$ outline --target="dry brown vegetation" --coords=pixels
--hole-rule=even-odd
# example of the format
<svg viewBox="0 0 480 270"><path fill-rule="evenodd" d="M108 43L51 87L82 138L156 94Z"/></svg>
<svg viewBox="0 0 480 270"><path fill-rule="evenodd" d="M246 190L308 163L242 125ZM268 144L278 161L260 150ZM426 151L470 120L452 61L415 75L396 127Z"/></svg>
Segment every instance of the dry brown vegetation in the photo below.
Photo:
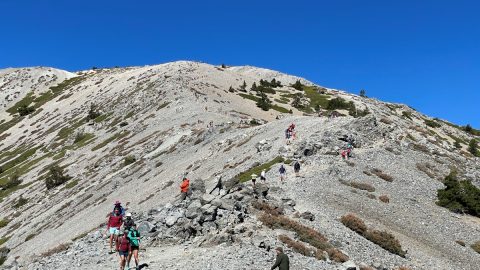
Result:
<svg viewBox="0 0 480 270"><path fill-rule="evenodd" d="M466 243L464 241L460 240L456 240L455 242L460 245L465 247L466 245Z"/></svg>
<svg viewBox="0 0 480 270"><path fill-rule="evenodd" d="M471 245L471 248L478 253L480 253L480 241L479 241L475 242L475 243Z"/></svg>
<svg viewBox="0 0 480 270"><path fill-rule="evenodd" d="M368 266L360 266L360 270L375 270L375 268Z"/></svg>
<svg viewBox="0 0 480 270"><path fill-rule="evenodd" d="M273 206L267 203L260 201L254 201L253 200L252 205L255 209L263 211L268 214L276 216L285 214L284 213L284 209L280 207Z"/></svg>
<svg viewBox="0 0 480 270"><path fill-rule="evenodd" d="M379 195L379 200L383 202L384 203L389 203L390 201L389 197L386 195L381 195L380 197Z"/></svg>
<svg viewBox="0 0 480 270"><path fill-rule="evenodd" d="M400 256L405 257L406 252L402 250L401 246L398 240L391 234L385 231L381 231L372 229L368 229L364 222L353 214L347 214L341 218L341 222L347 227L356 232L365 238L378 245L384 249L392 253Z"/></svg>
<svg viewBox="0 0 480 270"><path fill-rule="evenodd" d="M296 233L300 241L308 244L317 249L316 255L325 251L327 252L331 260L338 262L344 262L348 260L348 257L339 250L335 248L329 243L327 238L317 231L285 216L277 214L271 214L264 212L259 216L259 220L266 226L272 229L279 229L288 230ZM271 211L275 208L271 206L267 206L262 204L263 205L257 205L257 207L267 209L267 211ZM272 213L277 213L275 210Z"/></svg>
<svg viewBox="0 0 480 270"><path fill-rule="evenodd" d="M375 187L368 183L358 182L354 181L350 181L350 182L340 179L340 183L344 184L344 185L352 187L357 189L364 190L369 192L373 192L375 191Z"/></svg>
<svg viewBox="0 0 480 270"><path fill-rule="evenodd" d="M389 125L393 123L393 121L389 119L384 117L385 118L381 118L380 121L381 122Z"/></svg>
<svg viewBox="0 0 480 270"><path fill-rule="evenodd" d="M64 251L68 250L71 244L69 243L63 243L53 248L48 250L40 255L42 257L48 257L61 252Z"/></svg>
<svg viewBox="0 0 480 270"><path fill-rule="evenodd" d="M429 176L430 178L435 179L435 174L433 173L434 169L433 165L432 165L428 163L416 163L416 166L418 170L423 172Z"/></svg>
<svg viewBox="0 0 480 270"><path fill-rule="evenodd" d="M393 181L393 177L385 173L381 170L375 168L371 170L371 173L376 175L378 177L388 182L392 182Z"/></svg>

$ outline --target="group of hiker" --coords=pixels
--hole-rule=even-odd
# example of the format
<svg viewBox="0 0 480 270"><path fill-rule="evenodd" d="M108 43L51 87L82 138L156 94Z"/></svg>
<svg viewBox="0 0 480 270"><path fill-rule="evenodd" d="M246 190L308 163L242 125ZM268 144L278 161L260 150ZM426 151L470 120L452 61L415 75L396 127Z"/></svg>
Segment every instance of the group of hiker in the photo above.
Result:
<svg viewBox="0 0 480 270"><path fill-rule="evenodd" d="M133 254L135 265L135 269L139 269L139 257L138 253L140 244L140 234L134 221L131 213L126 213L126 209L122 206L120 201L116 201L114 204L114 210L108 215L107 224L107 233L110 235L109 240L110 253L112 254L118 251L120 266L120 270L124 270L126 265L128 270L130 268L130 262ZM115 242L115 251L112 249Z"/></svg>

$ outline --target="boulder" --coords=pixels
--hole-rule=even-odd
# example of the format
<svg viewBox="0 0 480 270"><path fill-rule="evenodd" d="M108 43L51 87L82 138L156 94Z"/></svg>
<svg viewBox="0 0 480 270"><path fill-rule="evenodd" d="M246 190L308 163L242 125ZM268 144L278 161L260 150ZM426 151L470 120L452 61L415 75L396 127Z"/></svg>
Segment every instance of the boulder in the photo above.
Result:
<svg viewBox="0 0 480 270"><path fill-rule="evenodd" d="M313 221L315 220L315 216L310 212L309 211L305 212L304 211L301 215L300 213L300 217L307 220Z"/></svg>
<svg viewBox="0 0 480 270"><path fill-rule="evenodd" d="M148 233L155 232L156 228L157 227L153 224L147 221L143 221L138 225L137 230L139 231L140 235L144 235Z"/></svg>

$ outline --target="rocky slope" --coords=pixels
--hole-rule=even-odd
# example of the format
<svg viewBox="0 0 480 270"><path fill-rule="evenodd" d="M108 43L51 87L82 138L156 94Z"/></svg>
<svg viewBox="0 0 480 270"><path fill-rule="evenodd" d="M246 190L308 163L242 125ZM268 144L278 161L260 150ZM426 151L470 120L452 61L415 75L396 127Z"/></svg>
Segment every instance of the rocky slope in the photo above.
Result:
<svg viewBox="0 0 480 270"><path fill-rule="evenodd" d="M268 247L283 245L277 235L285 234L298 241L298 234L287 230L269 228L259 220L262 212L251 205L258 200L283 208L286 217L321 232L332 246L348 256L348 262L337 261L328 254L324 260L302 255L287 247L294 269L345 269L350 265L369 265L378 269L391 269L406 265L414 269L476 269L480 262L480 256L468 246L480 238L480 222L475 218L454 214L436 205L436 190L443 187L441 180L455 166L464 178L478 184L480 161L466 151L468 142L473 136L447 122L430 118L404 105L387 103L317 86L303 79L273 71L251 67L221 67L200 63L181 61L154 66L90 70L74 73L45 68L11 69L0 71L0 93L4 105L0 112L0 165L3 171L0 175L0 212L2 223L0 234L7 260L4 267L30 269L109 269L116 265L116 256L107 254L103 238L105 216L117 198L127 203L142 228L145 251L140 254L151 269L183 269L196 265L203 269L267 269L275 255ZM339 219L347 213L354 213L370 227L391 232L408 252L404 258L388 252L345 227ZM256 94L250 90L251 84L274 79L283 84L268 95L276 107L264 112L255 105ZM249 169L271 162L267 182L253 189L250 182L238 183ZM45 181L49 166L60 165L72 179L57 187L46 190ZM193 197L183 203L176 202L179 182L185 173L198 184ZM337 138L353 134L357 145L349 162L343 161L338 153L346 144ZM340 117L328 118L327 101L339 97L355 105L339 108ZM231 194L208 195L220 175L233 188ZM284 130L292 121L297 124L298 138L290 145L285 145ZM288 176L285 184L278 181L278 165L282 161L287 163ZM300 160L302 164L301 177L293 176L291 160ZM19 116L16 109L22 105L32 106L36 111L26 116ZM371 192L353 188L352 183L368 184L375 189ZM303 93L300 110L291 105L297 93ZM19 186L4 188L15 174L22 182ZM306 86L300 91L289 86L298 80ZM314 218L304 219L297 216L308 211ZM382 194L390 199L388 204L378 200ZM459 245L456 241L465 241L466 246ZM246 91L240 90L245 80Z"/></svg>

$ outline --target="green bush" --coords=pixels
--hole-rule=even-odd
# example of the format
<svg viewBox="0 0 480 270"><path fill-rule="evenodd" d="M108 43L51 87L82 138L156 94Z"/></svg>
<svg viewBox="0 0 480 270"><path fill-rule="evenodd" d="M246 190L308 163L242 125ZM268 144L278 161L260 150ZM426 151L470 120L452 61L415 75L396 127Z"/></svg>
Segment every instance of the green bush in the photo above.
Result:
<svg viewBox="0 0 480 270"><path fill-rule="evenodd" d="M22 182L22 180L20 180L18 173L15 172L12 176L11 174L9 181L2 186L3 188L8 189L15 187L21 184Z"/></svg>
<svg viewBox="0 0 480 270"><path fill-rule="evenodd" d="M90 120L93 120L101 115L97 108L96 104L92 103L90 107L90 110L89 110L87 118Z"/></svg>
<svg viewBox="0 0 480 270"><path fill-rule="evenodd" d="M64 175L63 169L57 165L54 165L49 168L49 172L45 180L45 182L47 189L51 189L55 187L59 186L71 179L73 177L66 175Z"/></svg>
<svg viewBox="0 0 480 270"><path fill-rule="evenodd" d="M478 149L478 144L476 140L475 139L471 139L469 143L468 150L471 154L478 157L479 155L480 157L480 153Z"/></svg>
<svg viewBox="0 0 480 270"><path fill-rule="evenodd" d="M21 195L18 199L14 206L14 208L19 208L24 205L28 202L28 199L25 198Z"/></svg>
<svg viewBox="0 0 480 270"><path fill-rule="evenodd" d="M25 116L30 114L34 112L35 110L36 109L32 106L29 106L25 104L21 104L17 109L18 112L20 116Z"/></svg>
<svg viewBox="0 0 480 270"><path fill-rule="evenodd" d="M410 120L414 120L412 118L412 116L411 112L405 111L403 111L402 114L402 116Z"/></svg>
<svg viewBox="0 0 480 270"><path fill-rule="evenodd" d="M6 227L9 223L11 221L7 219L1 219L0 222L0 228Z"/></svg>
<svg viewBox="0 0 480 270"><path fill-rule="evenodd" d="M424 123L428 126L434 128L435 128L442 127L440 126L442 125L437 122L433 120L426 119L425 121L424 119Z"/></svg>
<svg viewBox="0 0 480 270"><path fill-rule="evenodd" d="M81 142L86 136L85 133L81 132L78 132L75 137L74 142L75 143Z"/></svg>
<svg viewBox="0 0 480 270"><path fill-rule="evenodd" d="M260 97L256 103L258 107L265 111L268 111L271 107L271 101L268 97L264 92L260 92Z"/></svg>
<svg viewBox="0 0 480 270"><path fill-rule="evenodd" d="M295 89L300 91L303 90L304 85L299 81L301 80L298 80L293 84L290 86L293 87Z"/></svg>
<svg viewBox="0 0 480 270"><path fill-rule="evenodd" d="M456 172L452 171L449 175L445 177L444 184L446 187L437 191L437 199L438 197L437 205L444 207L448 209L453 212L460 213L465 213L479 217L480 217L480 189L478 188L469 181L465 180L461 181L458 181Z"/></svg>
<svg viewBox="0 0 480 270"><path fill-rule="evenodd" d="M126 156L124 160L124 165L126 166L131 164L135 162L136 160L135 156L131 155L127 156Z"/></svg>
<svg viewBox="0 0 480 270"><path fill-rule="evenodd" d="M347 103L344 99L340 97L337 97L328 101L327 109L330 110L344 109L349 110L353 107L354 109L354 105L353 102L349 103Z"/></svg>

